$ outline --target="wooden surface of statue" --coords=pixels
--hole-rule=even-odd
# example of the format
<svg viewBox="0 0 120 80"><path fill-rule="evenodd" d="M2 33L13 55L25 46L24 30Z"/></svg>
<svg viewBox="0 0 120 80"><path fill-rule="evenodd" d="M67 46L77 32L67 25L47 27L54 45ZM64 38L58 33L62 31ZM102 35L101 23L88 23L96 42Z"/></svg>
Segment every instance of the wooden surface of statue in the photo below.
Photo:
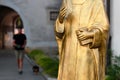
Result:
<svg viewBox="0 0 120 80"><path fill-rule="evenodd" d="M106 46L108 37L109 27L108 19L107 18L103 3L103 0L63 0L58 17L55 23L55 30L56 38L58 45L59 52L59 56L60 64L59 62L58 80L105 80L105 74Z"/></svg>

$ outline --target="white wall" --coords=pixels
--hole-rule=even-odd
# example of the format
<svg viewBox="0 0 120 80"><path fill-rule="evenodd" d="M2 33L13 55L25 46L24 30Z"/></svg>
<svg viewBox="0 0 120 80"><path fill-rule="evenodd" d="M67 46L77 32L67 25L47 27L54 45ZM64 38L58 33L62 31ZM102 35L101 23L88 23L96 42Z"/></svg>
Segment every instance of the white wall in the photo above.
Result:
<svg viewBox="0 0 120 80"><path fill-rule="evenodd" d="M120 5L120 0L111 0L111 27L112 41L112 49L114 54L116 55L120 55L120 9L119 11Z"/></svg>
<svg viewBox="0 0 120 80"><path fill-rule="evenodd" d="M36 47L43 46L41 47L52 46L56 46L56 42L54 34L54 23L50 21L49 20L49 12L48 8L50 7L54 7L58 8L60 3L60 0L0 0L0 5L8 6L9 7L13 9L18 12L18 13L21 17L23 21L25 31L25 35L26 34L28 39L26 40L28 41L27 46L30 47Z"/></svg>

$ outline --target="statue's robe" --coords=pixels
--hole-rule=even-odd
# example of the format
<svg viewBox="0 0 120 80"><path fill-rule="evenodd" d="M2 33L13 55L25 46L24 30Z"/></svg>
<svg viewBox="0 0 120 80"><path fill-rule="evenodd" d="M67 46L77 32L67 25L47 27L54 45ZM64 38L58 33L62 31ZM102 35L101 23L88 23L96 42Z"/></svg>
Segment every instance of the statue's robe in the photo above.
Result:
<svg viewBox="0 0 120 80"><path fill-rule="evenodd" d="M108 21L102 0L85 0L80 4L75 3L75 1L73 0L72 5L72 12L67 16L63 22L64 23L60 23L58 17L55 23L55 27L56 39L58 44L59 54L60 63L59 64L58 80L105 80L105 69L106 51L106 47L108 35L109 28L109 24ZM79 40L78 39L75 31L82 27L85 27L90 31L94 32L94 35L92 39L92 43L85 45L81 45ZM66 4L68 3L63 3Z"/></svg>

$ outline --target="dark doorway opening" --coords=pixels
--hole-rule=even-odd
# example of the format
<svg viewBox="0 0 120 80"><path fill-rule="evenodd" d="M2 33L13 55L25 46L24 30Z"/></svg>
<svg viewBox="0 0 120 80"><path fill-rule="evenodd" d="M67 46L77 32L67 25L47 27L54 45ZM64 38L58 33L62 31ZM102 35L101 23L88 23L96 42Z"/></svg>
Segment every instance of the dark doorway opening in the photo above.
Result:
<svg viewBox="0 0 120 80"><path fill-rule="evenodd" d="M17 18L19 15L16 11L9 7L3 6L1 4L0 9L0 49L11 49L12 47L12 39L13 35L15 32L16 23L15 23Z"/></svg>

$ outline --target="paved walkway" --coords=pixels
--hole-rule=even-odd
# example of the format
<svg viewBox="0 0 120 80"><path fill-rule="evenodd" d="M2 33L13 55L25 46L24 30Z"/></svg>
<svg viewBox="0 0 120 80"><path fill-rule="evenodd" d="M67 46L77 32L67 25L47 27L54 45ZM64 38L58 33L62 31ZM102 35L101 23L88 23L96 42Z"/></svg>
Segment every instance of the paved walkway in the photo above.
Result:
<svg viewBox="0 0 120 80"><path fill-rule="evenodd" d="M13 51L11 50L5 50L7 51L0 50L0 80L46 80L44 76L40 73L37 75L35 75L32 71L32 66L26 58L24 60L23 74L22 75L18 74L17 65L16 58Z"/></svg>

